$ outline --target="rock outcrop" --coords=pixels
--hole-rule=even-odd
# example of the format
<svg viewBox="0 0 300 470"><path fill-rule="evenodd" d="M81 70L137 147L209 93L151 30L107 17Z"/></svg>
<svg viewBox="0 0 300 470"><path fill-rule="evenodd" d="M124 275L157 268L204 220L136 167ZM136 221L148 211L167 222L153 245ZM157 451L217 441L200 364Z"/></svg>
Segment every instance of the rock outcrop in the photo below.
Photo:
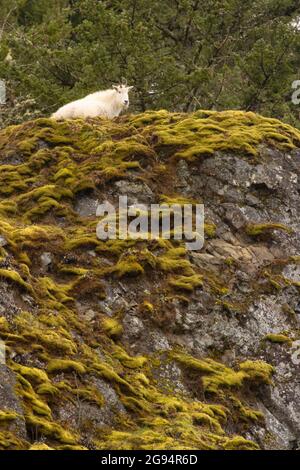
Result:
<svg viewBox="0 0 300 470"><path fill-rule="evenodd" d="M111 121L100 120L56 122L40 119L0 131L0 337L6 349L0 369L0 449L297 449L300 444L300 334L300 234L300 132L276 120L241 112L199 112L189 115L159 111L124 117ZM129 203L205 203L205 245L200 251L187 251L184 244L175 240L98 240L96 233L98 203L107 200L117 206L119 195L127 195Z"/></svg>

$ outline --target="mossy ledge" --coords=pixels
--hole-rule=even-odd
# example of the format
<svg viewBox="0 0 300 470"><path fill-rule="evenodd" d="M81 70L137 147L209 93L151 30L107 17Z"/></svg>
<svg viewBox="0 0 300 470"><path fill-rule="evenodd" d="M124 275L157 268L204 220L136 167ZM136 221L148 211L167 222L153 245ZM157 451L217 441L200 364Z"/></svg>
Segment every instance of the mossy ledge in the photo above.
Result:
<svg viewBox="0 0 300 470"><path fill-rule="evenodd" d="M254 388L272 386L273 367L264 361L242 360L233 365L224 364L215 350L210 357L195 357L171 343L168 349L153 352L137 351L127 338L122 320L134 307L147 326L168 330L174 319L172 300L187 307L193 298L203 292L213 297L213 305L220 305L232 315L236 314L235 303L227 300L231 290L216 273L193 263L183 244L175 240L121 240L99 241L96 236L96 215L78 211L78 202L82 196L105 200L115 182L127 181L151 187L153 203L164 202L180 204L202 202L174 192L175 167L180 159L193 166L216 154L232 153L252 163L264 158L264 146L289 151L300 146L300 132L276 120L240 111L199 111L193 114L173 113L162 110L126 116L110 121L99 119L58 122L48 119L40 119L0 130L0 288L17 300L13 308L6 308L0 315L0 338L5 342L8 368L15 377L15 394L21 405L19 412L0 404L0 449L10 450L89 449L185 449L256 450L259 444L246 438L251 424L263 420L262 413L255 408ZM186 385L193 381L193 393L184 393L171 384L166 389L155 376L157 369L171 365L182 372ZM247 238L258 238L266 232L278 230L290 233L290 229L276 222L246 227ZM218 227L212 220L205 225L205 237L211 242L217 237ZM104 425L80 413L86 405L91 416L110 416ZM106 305L118 288L126 302ZM269 335L266 340L274 342L289 342L283 335ZM235 263L226 257L223 269L232 270ZM18 422L25 423L26 437L18 431ZM50 265L40 262L46 251ZM112 406L106 396L116 397ZM126 295L133 291L129 302Z"/></svg>

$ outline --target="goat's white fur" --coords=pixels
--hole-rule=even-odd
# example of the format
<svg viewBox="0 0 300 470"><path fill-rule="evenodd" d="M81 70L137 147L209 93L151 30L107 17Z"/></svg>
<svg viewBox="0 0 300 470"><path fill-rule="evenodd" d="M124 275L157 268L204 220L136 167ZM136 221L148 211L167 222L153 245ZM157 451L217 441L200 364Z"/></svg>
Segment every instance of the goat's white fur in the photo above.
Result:
<svg viewBox="0 0 300 470"><path fill-rule="evenodd" d="M65 105L52 115L51 118L58 120L94 117L102 116L111 119L119 115L123 109L129 107L129 100L128 93L134 87L128 87L125 85L118 85L110 89L93 93L81 99L72 102Z"/></svg>

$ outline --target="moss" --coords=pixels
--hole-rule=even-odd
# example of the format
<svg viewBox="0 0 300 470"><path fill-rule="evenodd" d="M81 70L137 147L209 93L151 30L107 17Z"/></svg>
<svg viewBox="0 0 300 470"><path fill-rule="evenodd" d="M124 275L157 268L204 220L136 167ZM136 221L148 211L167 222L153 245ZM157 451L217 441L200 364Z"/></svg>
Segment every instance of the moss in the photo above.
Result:
<svg viewBox="0 0 300 470"><path fill-rule="evenodd" d="M20 228L15 229L11 226L10 231L9 239L19 246L23 249L30 248L35 248L44 247L44 243L50 243L53 241L57 242L61 240L63 242L65 235L63 231L57 227L49 226L43 226L31 225Z"/></svg>
<svg viewBox="0 0 300 470"><path fill-rule="evenodd" d="M199 287L203 285L203 280L202 276L195 274L191 276L178 276L169 280L169 284L173 287L180 290L191 292L197 287Z"/></svg>
<svg viewBox="0 0 300 470"><path fill-rule="evenodd" d="M72 179L74 175L72 171L68 168L61 168L54 176L54 180L56 181L60 179L64 179L65 180L71 177Z"/></svg>
<svg viewBox="0 0 300 470"><path fill-rule="evenodd" d="M143 367L147 362L147 358L142 356L130 357L121 347L117 347L116 346L114 354L113 352L113 357L117 359L126 367L131 369L135 369Z"/></svg>
<svg viewBox="0 0 300 470"><path fill-rule="evenodd" d="M49 382L50 383L44 383L37 387L37 394L42 395L49 396L53 397L59 395L60 392L58 388Z"/></svg>
<svg viewBox="0 0 300 470"><path fill-rule="evenodd" d="M73 371L78 373L79 374L85 374L86 372L86 368L82 363L71 360L61 359L54 359L50 361L49 362L47 366L47 373L68 372Z"/></svg>
<svg viewBox="0 0 300 470"><path fill-rule="evenodd" d="M84 451L89 450L89 449L83 446L79 445L71 445L66 444L62 445L59 445L56 450L77 451Z"/></svg>
<svg viewBox="0 0 300 470"><path fill-rule="evenodd" d="M0 423L8 422L13 421L20 417L21 416L17 413L13 411L7 411L9 410L4 411L0 410Z"/></svg>
<svg viewBox="0 0 300 470"><path fill-rule="evenodd" d="M91 365L91 370L93 371L101 377L105 379L114 383L122 385L128 389L134 392L134 391L128 382L121 377L116 373L112 367L105 363L99 361L95 362Z"/></svg>
<svg viewBox="0 0 300 470"><path fill-rule="evenodd" d="M65 249L68 250L72 250L80 248L84 246L89 246L96 247L99 245L99 241L96 239L96 235L94 236L86 236L82 235L80 237L66 241L65 245Z"/></svg>
<svg viewBox="0 0 300 470"><path fill-rule="evenodd" d="M68 294L70 290L71 290L73 286L69 284L58 284L54 282L54 280L49 277L38 278L38 284L39 284L38 288L40 289L42 295L45 295L52 299L57 300L63 303L74 300Z"/></svg>
<svg viewBox="0 0 300 470"><path fill-rule="evenodd" d="M237 261L233 258L229 257L225 259L224 262L225 265L230 267L234 265L236 262Z"/></svg>
<svg viewBox="0 0 300 470"><path fill-rule="evenodd" d="M171 205L175 205L174 204L182 206L186 204L194 205L200 202L195 200L196 199L191 199L187 197L185 197L179 194L175 194L173 195L161 195L160 198L160 203L165 203L171 206Z"/></svg>
<svg viewBox="0 0 300 470"><path fill-rule="evenodd" d="M59 441L60 442L66 444L76 444L77 440L77 437L69 431L65 429L59 424L53 421L49 421L43 418L35 416L32 414L27 414L26 419L27 427L32 428L33 432L37 432L41 433L41 434Z"/></svg>
<svg viewBox="0 0 300 470"><path fill-rule="evenodd" d="M198 412L193 414L193 419L196 424L202 424L206 425L211 429L218 432L218 434L225 434L218 420L211 416L205 413Z"/></svg>
<svg viewBox="0 0 300 470"><path fill-rule="evenodd" d="M0 317L0 331L5 332L7 332L9 329L9 325L6 318L4 317Z"/></svg>
<svg viewBox="0 0 300 470"><path fill-rule="evenodd" d="M237 421L241 419L242 421L249 422L247 421L256 422L258 421L263 422L264 420L264 416L262 412L249 407L241 402L238 398L233 395L229 398L234 407L234 415L238 415L234 418L236 422Z"/></svg>
<svg viewBox="0 0 300 470"><path fill-rule="evenodd" d="M40 398L35 392L31 384L24 378L18 374L17 377L18 381L17 390L18 395L22 398L27 407L36 414L50 418L51 416L51 410L47 404L43 401Z"/></svg>
<svg viewBox="0 0 300 470"><path fill-rule="evenodd" d="M274 334L270 333L264 337L264 340L274 343L286 344L290 345L292 344L292 340L287 336L283 334Z"/></svg>
<svg viewBox="0 0 300 470"><path fill-rule="evenodd" d="M50 447L46 444L42 442L35 442L30 446L29 450L34 451L45 451L54 450L54 449Z"/></svg>
<svg viewBox="0 0 300 470"><path fill-rule="evenodd" d="M186 249L182 247L176 248L171 247L163 254L158 258L158 265L161 270L168 273L173 272L181 272L187 275L193 275L194 272L188 259L183 259L186 253Z"/></svg>
<svg viewBox="0 0 300 470"><path fill-rule="evenodd" d="M0 269L0 277L1 277L10 281L26 290L31 293L33 293L33 290L30 284L23 280L19 273L15 271L6 269Z"/></svg>
<svg viewBox="0 0 300 470"><path fill-rule="evenodd" d="M147 312L152 313L154 312L154 307L152 303L146 300L145 300L142 305L142 310Z"/></svg>
<svg viewBox="0 0 300 470"><path fill-rule="evenodd" d="M240 436L235 436L227 441L224 445L224 450L259 450L259 446L255 443L252 441L247 440L244 438Z"/></svg>
<svg viewBox="0 0 300 470"><path fill-rule="evenodd" d="M35 148L36 146L36 140L34 139L27 139L29 140L24 140L19 143L18 148L21 152L27 155L30 155Z"/></svg>
<svg viewBox="0 0 300 470"><path fill-rule="evenodd" d="M204 225L204 230L205 236L206 234L208 238L214 238L216 234L216 230L217 228L215 224L206 222Z"/></svg>
<svg viewBox="0 0 300 470"><path fill-rule="evenodd" d="M4 431L0 431L0 449L3 450L24 450L28 448L28 444L26 441L15 436L13 432L5 430Z"/></svg>
<svg viewBox="0 0 300 470"><path fill-rule="evenodd" d="M206 359L204 360L196 359L186 354L177 352L170 353L171 357L189 369L195 369L203 374L202 381L204 389L208 392L213 393L218 393L219 388L230 388L243 387L245 380L256 381L270 384L272 374L274 371L273 367L263 361L246 361L238 365L240 370L236 371L228 367L221 363L217 362L212 359Z"/></svg>
<svg viewBox="0 0 300 470"><path fill-rule="evenodd" d="M83 388L71 389L72 393L76 398L89 403L95 404L101 408L104 404L105 402L104 398L100 392L94 387L86 387L88 388Z"/></svg>
<svg viewBox="0 0 300 470"><path fill-rule="evenodd" d="M60 273L65 274L69 274L79 276L83 276L89 273L90 272L86 269L78 267L72 266L61 266L63 267L59 268Z"/></svg>
<svg viewBox="0 0 300 470"><path fill-rule="evenodd" d="M228 302L224 300L218 300L217 299L216 304L221 305L226 312L236 314L241 312L241 305L239 304L235 304Z"/></svg>
<svg viewBox="0 0 300 470"><path fill-rule="evenodd" d="M278 230L283 231L289 234L290 234L294 231L293 230L285 225L280 223L272 223L256 224L252 223L254 224L249 224L245 227L245 231L247 235L255 237L272 231L274 230Z"/></svg>
<svg viewBox="0 0 300 470"><path fill-rule="evenodd" d="M28 380L39 384L40 383L45 383L49 382L49 379L45 371L41 369L28 367L15 363L14 363L12 367L13 369Z"/></svg>
<svg viewBox="0 0 300 470"><path fill-rule="evenodd" d="M108 336L113 337L120 337L123 331L123 328L119 321L115 318L110 318L108 317L104 319L103 318L102 325L103 330Z"/></svg>
<svg viewBox="0 0 300 470"><path fill-rule="evenodd" d="M271 384L271 378L274 371L274 367L267 363L263 361L258 360L256 361L252 361L248 360L239 364L240 369L247 374L247 379L254 380L262 382L262 383Z"/></svg>
<svg viewBox="0 0 300 470"><path fill-rule="evenodd" d="M42 323L31 314L27 312L23 312L19 315L15 317L15 323L22 334L23 340L34 342L39 342L44 347L51 352L61 351L71 355L77 353L77 345L71 340L72 336L60 325L56 321L56 331L49 329L47 320L45 325Z"/></svg>
<svg viewBox="0 0 300 470"><path fill-rule="evenodd" d="M144 269L141 264L137 261L135 256L134 255L130 255L125 259L119 260L115 267L113 268L113 272L115 272L119 278L121 278L125 276L133 276L135 277L140 275L144 273Z"/></svg>
<svg viewBox="0 0 300 470"><path fill-rule="evenodd" d="M128 396L121 396L121 400L123 405L124 405L127 410L137 414L141 414L145 413L150 414L151 412L151 407L147 401L134 397Z"/></svg>
<svg viewBox="0 0 300 470"><path fill-rule="evenodd" d="M285 149L294 147L299 140L299 134L292 127L281 124L274 120L258 116L252 113L246 113L238 111L212 112L203 116L203 112L201 111L181 118L176 119L168 125L167 121L161 121L165 124L157 127L156 134L159 139L159 143L164 145L177 147L184 146L184 149L176 153L177 158L184 158L188 160L192 160L203 155L210 155L217 151L241 151L250 156L256 156L258 153L258 147L260 143L267 142L279 148Z"/></svg>

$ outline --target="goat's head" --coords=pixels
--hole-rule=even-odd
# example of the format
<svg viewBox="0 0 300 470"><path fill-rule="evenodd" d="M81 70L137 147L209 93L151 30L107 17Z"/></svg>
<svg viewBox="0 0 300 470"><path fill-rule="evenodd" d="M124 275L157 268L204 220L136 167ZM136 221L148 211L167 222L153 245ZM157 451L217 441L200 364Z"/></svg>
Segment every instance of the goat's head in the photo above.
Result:
<svg viewBox="0 0 300 470"><path fill-rule="evenodd" d="M111 87L115 90L118 102L122 105L122 107L128 108L129 104L129 91L134 87L132 86L127 86L127 84L122 84L118 85L114 85Z"/></svg>

